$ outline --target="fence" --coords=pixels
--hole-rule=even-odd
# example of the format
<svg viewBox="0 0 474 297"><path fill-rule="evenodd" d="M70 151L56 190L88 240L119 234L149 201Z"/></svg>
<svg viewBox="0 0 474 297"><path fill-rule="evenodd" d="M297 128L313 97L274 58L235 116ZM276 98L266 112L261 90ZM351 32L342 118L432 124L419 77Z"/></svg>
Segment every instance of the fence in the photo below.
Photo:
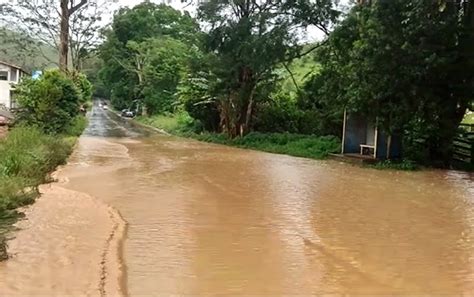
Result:
<svg viewBox="0 0 474 297"><path fill-rule="evenodd" d="M458 136L454 140L454 145L453 143L454 148L453 159L458 162L468 165L474 166L474 124L460 124L460 132Z"/></svg>

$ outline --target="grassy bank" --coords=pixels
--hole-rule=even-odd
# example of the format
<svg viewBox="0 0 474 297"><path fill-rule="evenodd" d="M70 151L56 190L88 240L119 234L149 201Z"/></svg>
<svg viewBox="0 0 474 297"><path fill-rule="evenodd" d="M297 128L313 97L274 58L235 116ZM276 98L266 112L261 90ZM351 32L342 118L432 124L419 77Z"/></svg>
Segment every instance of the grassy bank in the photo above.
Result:
<svg viewBox="0 0 474 297"><path fill-rule="evenodd" d="M35 199L39 195L38 186L49 181L49 174L59 165L64 164L67 158L71 152L77 138L82 132L86 124L86 119L83 117L78 117L68 128L67 135L57 136L47 135L35 128L27 127L18 127L13 129L5 139L0 140L0 260L6 259L5 234L11 225L19 215L16 210L19 207L33 203Z"/></svg>
<svg viewBox="0 0 474 297"><path fill-rule="evenodd" d="M259 150L268 152L317 159L324 159L329 153L338 152L340 149L340 140L332 136L324 136L320 137L316 136L284 133L263 133L253 132L243 137L239 137L234 139L229 139L225 134L207 133L194 133L195 125L190 117L185 114L179 114L164 116L162 115L150 117L141 117L136 119L141 123L164 130L169 133L180 136L193 138L201 141L210 142L244 148Z"/></svg>

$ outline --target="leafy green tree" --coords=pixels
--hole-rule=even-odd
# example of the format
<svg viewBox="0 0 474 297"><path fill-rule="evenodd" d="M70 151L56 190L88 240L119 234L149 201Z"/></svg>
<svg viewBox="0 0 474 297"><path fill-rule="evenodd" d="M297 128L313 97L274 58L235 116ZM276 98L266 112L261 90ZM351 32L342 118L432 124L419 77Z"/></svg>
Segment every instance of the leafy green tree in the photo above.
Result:
<svg viewBox="0 0 474 297"><path fill-rule="evenodd" d="M57 70L47 72L37 80L27 79L23 80L17 87L17 99L19 104L18 121L21 123L40 128L45 132L54 134L65 132L79 113L80 104L82 99L81 92L70 78L65 74Z"/></svg>
<svg viewBox="0 0 474 297"><path fill-rule="evenodd" d="M219 80L211 70L211 61L215 59L213 53L205 53L197 47L191 49L185 74L178 85L177 96L180 102L191 117L199 122L204 130L215 132L220 131L220 117L216 97L213 96L215 87L219 84Z"/></svg>
<svg viewBox="0 0 474 297"><path fill-rule="evenodd" d="M183 76L187 54L188 47L182 42L170 37L164 37L160 38L155 38L146 40L140 43L130 41L127 45L130 50L135 53L135 70L139 79L138 89L137 92L144 101L147 111L153 114L173 111L178 84Z"/></svg>
<svg viewBox="0 0 474 297"><path fill-rule="evenodd" d="M92 85L85 74L77 72L72 72L71 77L73 81L80 93L80 104L84 104L87 102L92 100Z"/></svg>
<svg viewBox="0 0 474 297"><path fill-rule="evenodd" d="M474 8L471 1L458 0L454 1L393 0L391 1L364 1L353 9L342 23L331 35L328 46L320 53L320 61L323 66L323 70L317 80L324 81L319 86L317 99L328 105L347 106L350 110L364 113L370 118L377 119L380 127L390 134L404 132L407 140L424 140L428 160L432 162L441 160L444 165L448 164L452 151L452 140L468 106L472 103L474 91ZM410 144L406 141L406 148Z"/></svg>
<svg viewBox="0 0 474 297"><path fill-rule="evenodd" d="M255 106L258 101L264 98L259 92L266 89L267 85L276 79L274 70L283 63L287 63L296 57L300 56L302 47L298 42L299 29L304 28L311 24L315 25L326 31L331 22L335 20L338 14L331 0L313 1L306 0L298 1L262 1L244 0L222 1L213 0L200 3L199 10L199 19L210 26L206 44L209 50L216 55L213 72L220 80L212 95L216 98L223 130L231 137L246 134L250 129Z"/></svg>
<svg viewBox="0 0 474 297"><path fill-rule="evenodd" d="M146 1L132 8L122 8L115 16L111 27L104 32L105 41L100 48L99 55L104 62L104 66L100 72L100 76L105 85L111 90L112 103L119 108L126 108L131 106L134 101L138 99L144 103L151 113L170 111L172 107L172 96L175 92L177 84L181 75L187 48L198 42L200 36L198 23L187 14L182 13L169 6L161 4L159 5Z"/></svg>
<svg viewBox="0 0 474 297"><path fill-rule="evenodd" d="M12 31L17 33L16 38L9 41L15 45L15 51L29 55L39 55L51 62L55 63L65 70L70 66L68 60L72 56L72 65L75 70L80 70L83 60L97 44L101 18L104 13L113 9L112 3L116 0L37 0L33 1L25 0L19 0L0 4L0 24ZM55 55L49 54L52 48Z"/></svg>

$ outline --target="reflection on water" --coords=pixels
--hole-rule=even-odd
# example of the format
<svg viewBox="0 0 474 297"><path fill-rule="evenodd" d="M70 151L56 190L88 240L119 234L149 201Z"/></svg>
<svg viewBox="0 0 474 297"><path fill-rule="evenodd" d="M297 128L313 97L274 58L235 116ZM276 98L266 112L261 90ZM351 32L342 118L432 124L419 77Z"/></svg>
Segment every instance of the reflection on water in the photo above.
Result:
<svg viewBox="0 0 474 297"><path fill-rule="evenodd" d="M123 256L127 267L128 288L130 296L184 294L272 295L345 294L469 294L474 291L474 233L473 176L466 173L442 171L420 172L396 172L365 169L329 161L316 161L231 148L157 135L145 137L125 127L124 134L116 133L115 122L96 109L88 134L93 136L84 137L71 161L75 164L65 173L70 180L68 187L98 197L119 210L129 225ZM101 138L96 136L118 136L123 138Z"/></svg>

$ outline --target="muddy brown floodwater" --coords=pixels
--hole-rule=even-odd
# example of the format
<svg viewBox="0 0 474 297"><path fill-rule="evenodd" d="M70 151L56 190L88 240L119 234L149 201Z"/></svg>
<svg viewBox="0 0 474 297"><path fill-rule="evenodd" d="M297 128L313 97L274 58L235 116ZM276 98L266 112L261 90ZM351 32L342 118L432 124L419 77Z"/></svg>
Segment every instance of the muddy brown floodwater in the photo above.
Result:
<svg viewBox="0 0 474 297"><path fill-rule="evenodd" d="M106 274L103 282L120 282L122 293L133 296L206 295L309 295L316 294L469 295L474 292L474 184L472 174L451 171L397 172L359 168L331 161L318 161L233 148L159 135L148 135L111 114L95 108L86 134L81 139L69 163L60 174L69 181L61 186L62 191L81 194L96 200L97 206L77 208L76 218L93 215L107 205L118 211L128 226L121 249L119 244L113 248L122 255L116 264L112 256L110 267L123 267L121 276L113 278ZM80 254L69 260L79 264L73 274L59 275L62 264L43 257L43 251L39 251L36 259L20 259L25 249L36 248L13 243L10 247L13 259L0 265L0 276L14 275L35 280L36 271L27 268L32 265L14 265L7 262L36 263L52 279L56 278L76 284L74 274L80 279L101 265L90 258L89 269ZM89 230L83 230L82 237L76 239L84 242L84 246L102 251L112 224L104 218ZM44 249L44 241L61 256L61 247L54 246L61 231L37 233L31 243ZM20 281L11 277L0 281L0 290L8 285L10 295L34 292L34 288L25 289ZM107 291L82 290L82 295L107 295ZM41 217L43 209L39 208L26 217ZM27 228L18 232L18 237L29 232Z"/></svg>

